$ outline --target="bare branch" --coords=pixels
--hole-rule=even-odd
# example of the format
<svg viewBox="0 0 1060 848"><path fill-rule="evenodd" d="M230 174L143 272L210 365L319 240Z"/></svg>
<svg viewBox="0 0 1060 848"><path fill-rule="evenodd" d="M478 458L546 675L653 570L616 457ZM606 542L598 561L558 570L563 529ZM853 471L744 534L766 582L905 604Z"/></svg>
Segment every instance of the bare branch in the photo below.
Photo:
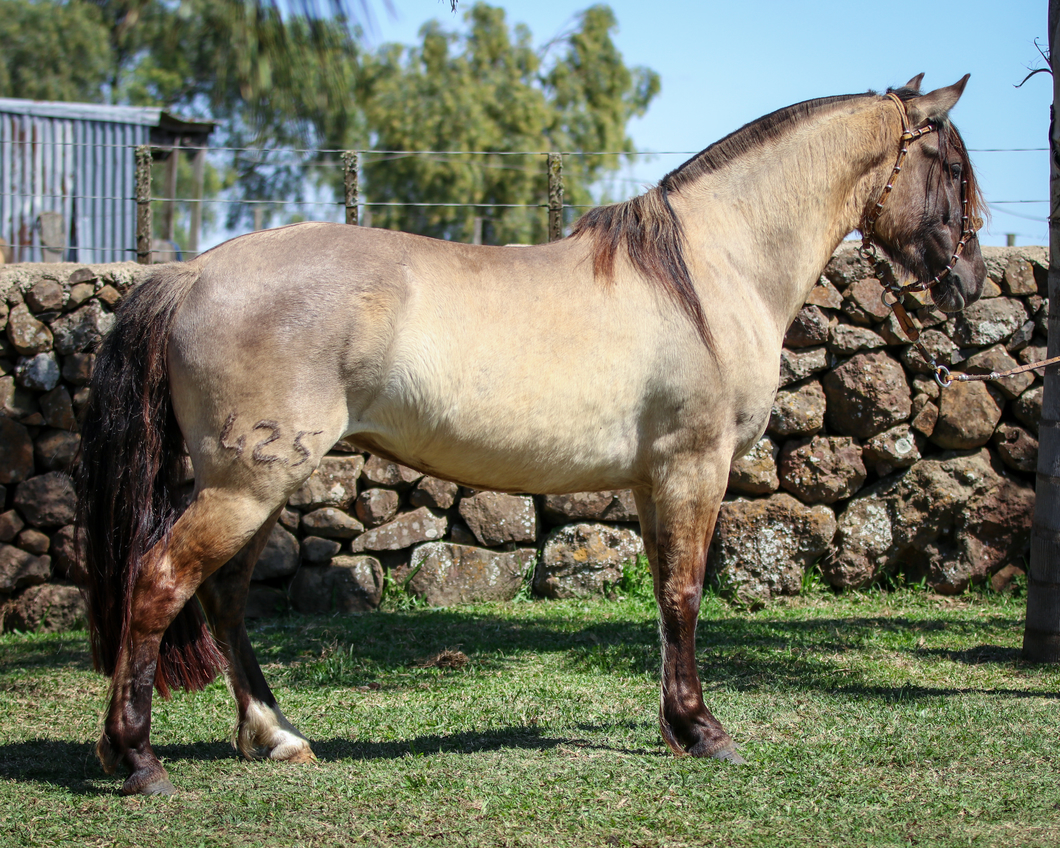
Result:
<svg viewBox="0 0 1060 848"><path fill-rule="evenodd" d="M1018 84L1013 87L1019 88L1023 86L1030 78L1040 73L1045 73L1052 74L1052 70L1048 68L1041 68L1032 71Z"/></svg>

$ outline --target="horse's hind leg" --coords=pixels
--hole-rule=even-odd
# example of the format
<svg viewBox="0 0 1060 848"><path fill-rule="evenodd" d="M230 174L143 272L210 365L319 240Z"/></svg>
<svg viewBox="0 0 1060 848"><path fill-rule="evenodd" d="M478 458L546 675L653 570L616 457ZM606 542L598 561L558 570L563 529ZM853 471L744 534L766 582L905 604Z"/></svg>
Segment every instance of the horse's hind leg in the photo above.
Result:
<svg viewBox="0 0 1060 848"><path fill-rule="evenodd" d="M110 705L104 723L104 730L96 751L106 770L113 771L120 762L132 773L121 788L122 794L169 794L174 791L166 773L150 745L151 706L161 640L166 629L205 579L235 555L254 535L275 509L246 492L210 488L201 490L167 536L149 551L132 591L130 615L113 676Z"/></svg>
<svg viewBox="0 0 1060 848"><path fill-rule="evenodd" d="M652 570L655 594L659 606L662 647L662 669L660 728L665 741L674 753L743 762L731 737L705 705L696 660L695 636L706 566L707 554L726 481L718 469L699 468L686 474L671 474L668 480L651 493L640 491L635 493L646 550ZM692 479L700 482L697 491L689 491L688 484Z"/></svg>
<svg viewBox="0 0 1060 848"><path fill-rule="evenodd" d="M277 510L241 551L203 583L197 594L210 622L216 640L227 661L226 679L237 704L238 722L232 739L235 745L246 758L262 757L301 763L316 759L307 740L284 716L262 673L246 631L244 613L251 578L255 564L280 514Z"/></svg>

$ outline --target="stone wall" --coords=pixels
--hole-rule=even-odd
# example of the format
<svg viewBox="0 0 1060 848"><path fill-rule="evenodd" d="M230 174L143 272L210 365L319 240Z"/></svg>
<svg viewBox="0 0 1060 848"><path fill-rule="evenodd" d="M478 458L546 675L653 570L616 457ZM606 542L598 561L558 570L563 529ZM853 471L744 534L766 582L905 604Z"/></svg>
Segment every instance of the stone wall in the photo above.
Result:
<svg viewBox="0 0 1060 848"><path fill-rule="evenodd" d="M734 464L712 551L712 569L722 589L752 604L799 591L805 568L818 561L824 580L836 587L860 587L897 574L949 595L1003 572L995 586L1025 564L1032 518L1043 379L1030 371L1000 381L957 383L941 389L880 298L882 288L850 242L838 250L787 335L779 388L766 436L750 453ZM947 316L930 307L927 293L916 295L923 342L938 362L957 372L988 375L1045 358L1047 323L1045 248L983 248L989 276L982 299L957 316Z"/></svg>
<svg viewBox="0 0 1060 848"><path fill-rule="evenodd" d="M941 391L880 300L880 285L849 243L842 245L787 336L778 394L766 437L734 466L711 553L712 576L723 591L753 605L800 590L806 569L818 562L824 578L836 587L856 587L899 573L949 594L1022 564L1029 539L1042 379L1030 373L990 383L957 384ZM548 598L600 593L622 578L622 565L642 551L631 494L626 491L537 497L468 490L375 457L336 449L290 501L255 571L248 614L261 617L290 607L305 612L373 609L385 591L407 593L436 605L509 598L524 589ZM114 307L149 269L127 263L107 266L17 265L0 268L0 600L5 628L71 627L83 614L75 584L71 493L66 474L78 445L76 416L84 403L95 343L112 325ZM1046 355L1045 248L986 248L989 279L983 300L953 318L926 307L916 313L926 328L923 339L942 364L973 373L997 372Z"/></svg>

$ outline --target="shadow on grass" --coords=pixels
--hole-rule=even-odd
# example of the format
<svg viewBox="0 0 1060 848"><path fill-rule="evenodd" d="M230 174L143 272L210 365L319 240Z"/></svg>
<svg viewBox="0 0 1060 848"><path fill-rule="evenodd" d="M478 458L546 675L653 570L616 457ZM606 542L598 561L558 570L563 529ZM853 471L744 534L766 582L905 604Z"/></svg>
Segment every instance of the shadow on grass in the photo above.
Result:
<svg viewBox="0 0 1060 848"><path fill-rule="evenodd" d="M339 738L311 742L314 750L320 760L335 761L351 759L360 760L383 760L448 753L472 754L505 749L535 750L544 751L564 746L643 756L663 756L663 749L633 749L604 744L583 738L546 736L539 730L522 726L488 731L475 731L441 735L426 735L407 740L375 743ZM612 728L603 726L581 725L576 729L588 733L603 733Z"/></svg>
<svg viewBox="0 0 1060 848"><path fill-rule="evenodd" d="M368 614L343 618L291 618L286 625L258 628L250 636L268 661L289 662L305 655L307 646L332 642L351 646L360 657L383 666L407 666L410 661L432 651L457 644L468 650L505 653L566 651L574 647L622 644L658 647L658 626L654 618L644 621L618 620L579 626L576 619L509 617L498 614L463 613L455 610L433 610L428 612ZM697 642L700 648L729 648L750 645L778 648L800 646L825 651L854 648L884 633L903 635L945 631L960 635L1009 632L1023 623L1016 618L969 622L889 616L792 620L775 620L751 616L744 618L700 619Z"/></svg>
<svg viewBox="0 0 1060 848"><path fill-rule="evenodd" d="M632 749L602 744L583 738L546 736L535 728L514 727L487 731L456 733L446 736L433 734L392 742L366 742L341 738L310 741L319 760L330 762L349 760L394 760L406 757L454 753L471 754L505 749L548 750L563 746L642 756L664 756L664 749ZM0 746L0 779L29 783L47 784L75 795L110 795L116 793L126 773L121 769L114 775L107 775L97 761L92 743L61 740L37 739ZM191 743L154 746L164 765L179 761L211 762L238 759L238 755L228 742L200 741ZM585 733L605 732L610 728L599 726L578 726Z"/></svg>
<svg viewBox="0 0 1060 848"><path fill-rule="evenodd" d="M31 783L45 783L65 790L76 795L92 795L109 794L117 790L95 784L101 780L107 778L96 758L93 743L43 739L0 745L0 779Z"/></svg>
<svg viewBox="0 0 1060 848"><path fill-rule="evenodd" d="M916 654L924 656L933 656L968 665L1019 665L1023 663L1020 649L991 645L978 645L964 650L934 649L917 649Z"/></svg>
<svg viewBox="0 0 1060 848"><path fill-rule="evenodd" d="M500 672L520 662L523 654L560 654L567 668L582 673L657 675L660 659L656 621L617 620L579 625L576 619L473 613L451 610L381 613L349 619L302 620L289 627L255 634L256 641L265 641L264 652L286 663L281 675L286 686L358 686L392 673L411 672L428 655L447 648L459 648L471 657L471 668ZM913 685L877 686L872 672L849 667L860 663L873 666L872 654L903 655L920 663L942 658L970 665L1021 666L1017 649L983 644L967 648L923 648L922 636L949 632L956 644L994 635L1001 639L1023 626L1019 619L999 616L971 621L893 616L780 620L750 615L701 620L697 640L703 681L709 686L737 689L814 690L831 694L845 693L892 702L913 697L927 698L972 691L961 687L918 687ZM996 687L976 691L1010 697L1051 695L1047 693ZM332 646L314 657L307 644ZM460 681L460 672L450 673L449 681Z"/></svg>
<svg viewBox="0 0 1060 848"><path fill-rule="evenodd" d="M494 612L443 610L380 613L336 618L291 618L256 628L252 637L264 661L280 668L273 672L288 688L351 688L382 677L386 688L407 686L409 675L443 675L447 685L474 686L476 672L511 669L536 655L559 654L561 663L574 672L657 676L659 663L658 627L648 606L641 609L615 609L613 620L581 622L573 611L569 617L532 609ZM1033 672L1005 685L975 687L918 685L914 666L901 684L882 683L874 669L895 655L918 664L946 660L971 666L994 666L1024 670L1016 649L982 643L994 637L1001 642L1023 627L1020 618L1000 615L960 622L940 616L880 616L778 619L760 615L707 615L699 625L700 676L709 690L799 692L901 703L973 694L1005 698L1060 698L1055 691L1033 688ZM546 750L562 745L599 747L586 739L549 737L531 728L512 728L375 743L336 738L313 743L320 759L391 759L420 754L456 753L515 748ZM44 739L0 745L0 778L49 783L78 795L112 791L88 743ZM26 670L89 670L87 645L73 640L10 642L0 652L0 696L4 690L4 676ZM226 741L160 746L157 751L164 759L221 760L235 756ZM472 658L465 670L440 672L415 668L426 657L447 648L460 648ZM940 632L952 634L948 647L924 647L921 635L930 636L937 646ZM663 755L661 749L626 753ZM588 736L602 728L577 728Z"/></svg>
<svg viewBox="0 0 1060 848"><path fill-rule="evenodd" d="M42 739L0 745L0 778L28 783L45 783L65 790L76 795L107 795L116 793L126 773L120 769L116 775L106 775L96 757L94 742ZM217 741L202 741L185 744L155 746L155 751L164 763L181 760L212 761L233 759L237 756L230 743Z"/></svg>
<svg viewBox="0 0 1060 848"><path fill-rule="evenodd" d="M72 634L60 641L44 641L30 637L24 642L16 642L10 641L0 647L0 674L12 669L28 670L45 668L50 669L60 668L78 671L92 671L92 666L87 637L75 638Z"/></svg>

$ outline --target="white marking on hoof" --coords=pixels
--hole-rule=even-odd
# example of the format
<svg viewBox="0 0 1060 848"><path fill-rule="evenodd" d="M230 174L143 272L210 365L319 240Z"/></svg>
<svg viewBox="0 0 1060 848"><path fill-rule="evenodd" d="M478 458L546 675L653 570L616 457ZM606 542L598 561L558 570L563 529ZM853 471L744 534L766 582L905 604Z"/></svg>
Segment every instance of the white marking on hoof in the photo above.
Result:
<svg viewBox="0 0 1060 848"><path fill-rule="evenodd" d="M300 763L316 760L308 741L286 718L278 706L269 707L259 702L251 702L241 723L237 729L234 740L237 747L246 758L265 758Z"/></svg>

